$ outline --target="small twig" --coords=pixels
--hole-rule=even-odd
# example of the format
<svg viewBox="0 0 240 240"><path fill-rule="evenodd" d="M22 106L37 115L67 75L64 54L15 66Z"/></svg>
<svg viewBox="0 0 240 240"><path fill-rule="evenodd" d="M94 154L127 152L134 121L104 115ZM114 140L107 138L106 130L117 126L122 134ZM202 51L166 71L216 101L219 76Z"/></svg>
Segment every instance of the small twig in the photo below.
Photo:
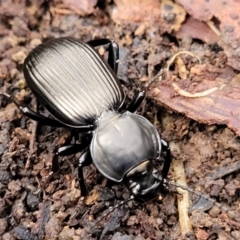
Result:
<svg viewBox="0 0 240 240"><path fill-rule="evenodd" d="M165 70L168 74L169 70L169 69L172 64L178 56L182 54L186 54L191 56L197 58L197 59L199 62L200 65L201 63L201 61L199 57L192 53L188 51L180 51L175 54L167 61L167 65Z"/></svg>
<svg viewBox="0 0 240 240"><path fill-rule="evenodd" d="M224 84L219 87L214 87L206 90L202 92L192 93L190 93L182 89L175 83L172 84L174 90L180 95L186 97L190 98L203 97L208 95L216 91L220 90L227 85Z"/></svg>
<svg viewBox="0 0 240 240"><path fill-rule="evenodd" d="M52 7L51 6L50 11L53 15L55 14L68 15L73 13L73 11L69 9L58 8L56 7Z"/></svg>
<svg viewBox="0 0 240 240"><path fill-rule="evenodd" d="M49 201L44 201L43 204L42 204L40 209L41 213L38 223L37 222L38 228L38 238L39 240L44 239L45 233L45 228L46 224L48 221L50 217L50 210L51 202Z"/></svg>
<svg viewBox="0 0 240 240"><path fill-rule="evenodd" d="M178 202L179 222L183 238L184 236L185 238L186 234L193 233L191 222L189 218L188 211L189 207L189 192L177 186L177 190L180 194L182 194L177 197ZM174 169L174 174L176 179L176 183L183 186L187 186L185 171L184 169L183 162L175 159L172 163L173 171ZM174 148L174 150L177 146L173 145L175 144L170 144L170 148Z"/></svg>
<svg viewBox="0 0 240 240"><path fill-rule="evenodd" d="M217 36L220 36L221 34L220 30L219 30L213 22L214 21L209 20L207 21L206 22L206 23L212 30Z"/></svg>

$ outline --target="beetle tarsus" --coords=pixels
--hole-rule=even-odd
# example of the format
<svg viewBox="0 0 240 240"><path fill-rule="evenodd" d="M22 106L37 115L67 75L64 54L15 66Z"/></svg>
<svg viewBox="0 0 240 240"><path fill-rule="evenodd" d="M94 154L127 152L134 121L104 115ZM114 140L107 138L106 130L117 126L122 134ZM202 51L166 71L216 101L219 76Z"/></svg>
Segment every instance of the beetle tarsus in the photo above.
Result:
<svg viewBox="0 0 240 240"><path fill-rule="evenodd" d="M81 194L82 196L86 196L87 195L87 191L84 179L83 172L83 167L87 166L91 164L92 164L92 161L89 149L88 151L84 152L79 159L78 174L79 181L79 185L81 190Z"/></svg>
<svg viewBox="0 0 240 240"><path fill-rule="evenodd" d="M52 172L54 172L54 173L58 171L60 168L58 159L58 155L56 153L52 159Z"/></svg>
<svg viewBox="0 0 240 240"><path fill-rule="evenodd" d="M117 43L113 41L112 40L109 46L109 47L108 51L109 49L108 63L115 73L117 73L118 69L119 55L119 47Z"/></svg>
<svg viewBox="0 0 240 240"><path fill-rule="evenodd" d="M162 178L166 178L168 174L172 160L172 157L170 149L168 143L162 139L161 138L162 151L165 152L166 152L165 161L164 166L162 172Z"/></svg>

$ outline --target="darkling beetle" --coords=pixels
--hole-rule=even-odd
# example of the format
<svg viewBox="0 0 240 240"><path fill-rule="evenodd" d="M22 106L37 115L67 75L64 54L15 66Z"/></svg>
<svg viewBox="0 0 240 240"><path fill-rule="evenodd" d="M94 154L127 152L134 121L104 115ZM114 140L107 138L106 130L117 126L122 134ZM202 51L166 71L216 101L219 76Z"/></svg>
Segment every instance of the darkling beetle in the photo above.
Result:
<svg viewBox="0 0 240 240"><path fill-rule="evenodd" d="M24 76L28 85L39 101L50 113L54 118L46 117L26 107L21 106L13 97L4 93L0 93L13 101L24 115L43 124L58 127L68 127L85 133L90 132L91 139L84 141L80 144L72 144L60 147L57 151L52 163L53 169L58 169L58 157L84 151L79 160L79 181L82 197L87 194L82 168L93 162L100 173L110 180L117 182L123 182L136 200L145 201L158 197L171 164L171 154L167 143L161 139L156 129L146 118L134 113L145 98L145 90L140 91L127 108L125 112L121 113L122 108L125 98L120 82L116 76L119 58L119 47L114 41L106 39L93 40L87 43L73 38L66 37L48 41L33 49L26 59L23 66ZM94 47L108 44L108 64L104 62ZM161 171L155 166L163 160L160 159L162 152L165 155Z"/></svg>

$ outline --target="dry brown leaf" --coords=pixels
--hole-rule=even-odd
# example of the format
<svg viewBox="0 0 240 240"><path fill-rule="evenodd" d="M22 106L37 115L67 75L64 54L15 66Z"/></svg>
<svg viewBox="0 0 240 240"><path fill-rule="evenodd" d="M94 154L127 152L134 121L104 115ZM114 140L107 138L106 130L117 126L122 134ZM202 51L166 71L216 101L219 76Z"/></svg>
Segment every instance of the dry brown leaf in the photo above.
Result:
<svg viewBox="0 0 240 240"><path fill-rule="evenodd" d="M130 22L154 22L160 19L160 4L158 0L144 0L146 1L138 0L115 0L116 7L113 9L112 14L112 18L115 22L120 23L123 21Z"/></svg>
<svg viewBox="0 0 240 240"><path fill-rule="evenodd" d="M167 0L160 1L158 0L148 0L144 1L138 0L115 0L116 7L113 9L111 17L115 22L119 24L122 22L130 22L143 23L139 27L135 32L135 35L140 35L146 32L144 31L149 28L152 24L157 23L160 28L161 32L170 32L173 30L178 30L185 19L186 15L186 11L178 4L171 2L173 1Z"/></svg>
<svg viewBox="0 0 240 240"><path fill-rule="evenodd" d="M99 197L99 192L95 189L93 189L88 195L85 200L85 203L87 206L92 205L96 202Z"/></svg>
<svg viewBox="0 0 240 240"><path fill-rule="evenodd" d="M169 0L162 0L161 5L161 15L164 20L171 24L171 30L178 31L181 26L181 25L185 20L186 16L186 12L182 6L173 2Z"/></svg>
<svg viewBox="0 0 240 240"><path fill-rule="evenodd" d="M199 39L209 44L211 44L216 43L219 39L218 35L205 23L201 21L195 19L191 17L189 17L186 21L181 27L177 33L176 31L176 37L181 38L179 39L186 38L192 38Z"/></svg>
<svg viewBox="0 0 240 240"><path fill-rule="evenodd" d="M193 1L185 0L175 0L180 4L185 8L185 9L192 17L201 21L208 21L213 18L217 19L220 23L219 27L220 27L221 36L219 42L219 43L224 49L224 51L228 57L228 62L234 69L240 70L240 41L239 43L240 35L239 14L240 10L240 6L239 1L233 0L224 1L214 0L204 1L206 0L191 0Z"/></svg>
<svg viewBox="0 0 240 240"><path fill-rule="evenodd" d="M15 104L11 103L7 105L6 108L0 110L0 123L8 121L11 121L16 118L16 116L17 108Z"/></svg>
<svg viewBox="0 0 240 240"><path fill-rule="evenodd" d="M207 240L209 236L209 235L205 230L199 229L198 228L196 235L197 239L200 240Z"/></svg>
<svg viewBox="0 0 240 240"><path fill-rule="evenodd" d="M94 7L96 6L97 2L97 0L63 0L63 2L67 7L71 9L75 12L82 16L90 14L94 12Z"/></svg>

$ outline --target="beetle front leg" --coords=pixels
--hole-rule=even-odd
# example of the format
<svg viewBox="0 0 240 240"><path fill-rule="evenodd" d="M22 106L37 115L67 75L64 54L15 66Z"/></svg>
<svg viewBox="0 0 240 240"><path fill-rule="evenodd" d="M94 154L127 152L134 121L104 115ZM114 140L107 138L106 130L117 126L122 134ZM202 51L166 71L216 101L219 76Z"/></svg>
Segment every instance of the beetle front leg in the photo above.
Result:
<svg viewBox="0 0 240 240"><path fill-rule="evenodd" d="M166 155L164 164L162 172L162 177L165 178L167 177L170 167L172 161L172 157L171 152L169 146L167 142L161 139L161 144L163 153L164 152L166 152Z"/></svg>
<svg viewBox="0 0 240 240"><path fill-rule="evenodd" d="M146 92L147 91L144 90L140 91L137 95L131 102L127 108L127 111L132 112L132 113L136 111L142 103L145 98L146 94Z"/></svg>
<svg viewBox="0 0 240 240"><path fill-rule="evenodd" d="M83 172L83 167L87 166L91 164L92 164L92 160L91 155L89 150L87 150L87 151L83 153L79 159L78 174L79 181L79 185L81 190L81 194L82 196L86 196L87 195L87 191L84 179Z"/></svg>
<svg viewBox="0 0 240 240"><path fill-rule="evenodd" d="M128 107L127 110L133 113L134 112L137 110L145 98L146 94L146 91L152 82L159 78L163 73L162 69L160 72L149 81L146 83L143 89L144 90L139 91L138 95L134 98Z"/></svg>
<svg viewBox="0 0 240 240"><path fill-rule="evenodd" d="M115 73L117 73L118 68L119 54L119 47L117 43L115 41L107 39L97 39L86 42L93 47L101 46L104 45L109 44L108 51L109 52L108 59L108 63L111 68L112 68Z"/></svg>

